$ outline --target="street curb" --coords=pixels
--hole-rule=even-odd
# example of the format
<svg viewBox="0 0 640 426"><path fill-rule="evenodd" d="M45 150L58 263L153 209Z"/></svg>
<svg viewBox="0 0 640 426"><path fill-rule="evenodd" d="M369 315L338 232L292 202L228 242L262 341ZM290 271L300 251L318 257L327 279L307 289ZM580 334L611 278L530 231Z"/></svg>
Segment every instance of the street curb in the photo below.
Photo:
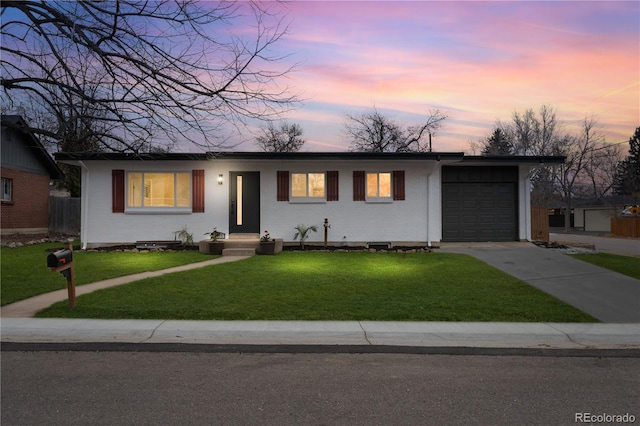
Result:
<svg viewBox="0 0 640 426"><path fill-rule="evenodd" d="M230 321L138 320L60 319L18 318L4 318L0 324L2 343L63 343L172 344L228 345L273 345L277 346L298 345L415 347L447 347L561 349L640 349L640 324L564 323L435 322L318 321Z"/></svg>
<svg viewBox="0 0 640 426"><path fill-rule="evenodd" d="M95 342L73 343L32 343L13 342L1 344L0 352L135 352L162 353L257 354L390 354L417 355L480 356L554 357L640 358L640 349L556 349L510 348L462 347L447 346L443 347L369 345L256 345L246 344L238 345L155 343L113 343Z"/></svg>

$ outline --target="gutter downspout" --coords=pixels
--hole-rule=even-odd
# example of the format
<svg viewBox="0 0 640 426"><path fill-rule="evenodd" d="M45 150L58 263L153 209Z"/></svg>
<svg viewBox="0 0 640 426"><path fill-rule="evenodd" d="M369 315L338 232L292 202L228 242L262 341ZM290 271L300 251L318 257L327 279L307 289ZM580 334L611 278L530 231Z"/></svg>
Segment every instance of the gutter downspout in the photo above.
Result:
<svg viewBox="0 0 640 426"><path fill-rule="evenodd" d="M82 168L81 191L82 204L81 202L81 231L80 235L82 246L82 250L87 250L88 220L88 203L87 190L89 183L90 173L88 167L81 161L77 161Z"/></svg>
<svg viewBox="0 0 640 426"><path fill-rule="evenodd" d="M427 237L427 247L431 249L431 238L429 230L430 212L430 204L429 200L431 192L430 189L430 177L431 173L430 171L427 175L427 195L426 200L427 206L427 221L426 225Z"/></svg>
<svg viewBox="0 0 640 426"><path fill-rule="evenodd" d="M431 219L430 202L431 194L432 192L430 186L430 178L436 166L432 164L427 175L427 195L426 199L427 221L426 225L427 237L427 245L430 249L432 246L432 241L431 239L429 223Z"/></svg>

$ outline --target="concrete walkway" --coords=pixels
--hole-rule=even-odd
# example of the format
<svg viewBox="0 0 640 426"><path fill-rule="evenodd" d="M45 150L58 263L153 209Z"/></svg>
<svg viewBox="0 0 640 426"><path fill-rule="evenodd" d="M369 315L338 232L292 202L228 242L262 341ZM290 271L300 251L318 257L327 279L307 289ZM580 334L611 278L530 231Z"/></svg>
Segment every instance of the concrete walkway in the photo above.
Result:
<svg viewBox="0 0 640 426"><path fill-rule="evenodd" d="M615 323L640 323L640 281L630 277L575 259L556 250L543 248L524 242L505 243L456 243L442 244L441 251L471 255L558 298L604 322Z"/></svg>

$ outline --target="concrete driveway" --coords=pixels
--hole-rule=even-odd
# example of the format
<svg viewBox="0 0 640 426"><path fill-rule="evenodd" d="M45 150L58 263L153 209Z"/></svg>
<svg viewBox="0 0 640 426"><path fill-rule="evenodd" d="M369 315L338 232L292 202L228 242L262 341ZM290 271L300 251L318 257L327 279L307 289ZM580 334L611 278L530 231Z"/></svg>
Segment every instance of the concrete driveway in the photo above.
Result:
<svg viewBox="0 0 640 426"><path fill-rule="evenodd" d="M504 243L442 243L441 252L461 253L471 255L560 299L604 322L619 323L640 323L640 281L630 277L575 259L556 250L543 248L524 242L508 242Z"/></svg>

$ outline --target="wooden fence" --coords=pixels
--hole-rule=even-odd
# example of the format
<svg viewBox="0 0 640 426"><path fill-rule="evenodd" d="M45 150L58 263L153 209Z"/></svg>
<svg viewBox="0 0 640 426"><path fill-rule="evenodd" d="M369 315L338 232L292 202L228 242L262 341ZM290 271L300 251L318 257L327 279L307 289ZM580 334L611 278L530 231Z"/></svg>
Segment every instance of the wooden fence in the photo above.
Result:
<svg viewBox="0 0 640 426"><path fill-rule="evenodd" d="M58 197L50 196L49 211L49 233L80 234L81 216L81 198Z"/></svg>
<svg viewBox="0 0 640 426"><path fill-rule="evenodd" d="M531 236L532 240L537 241L542 241L549 242L549 208L542 206L531 206Z"/></svg>
<svg viewBox="0 0 640 426"><path fill-rule="evenodd" d="M640 238L640 217L611 217L611 234L627 237Z"/></svg>

